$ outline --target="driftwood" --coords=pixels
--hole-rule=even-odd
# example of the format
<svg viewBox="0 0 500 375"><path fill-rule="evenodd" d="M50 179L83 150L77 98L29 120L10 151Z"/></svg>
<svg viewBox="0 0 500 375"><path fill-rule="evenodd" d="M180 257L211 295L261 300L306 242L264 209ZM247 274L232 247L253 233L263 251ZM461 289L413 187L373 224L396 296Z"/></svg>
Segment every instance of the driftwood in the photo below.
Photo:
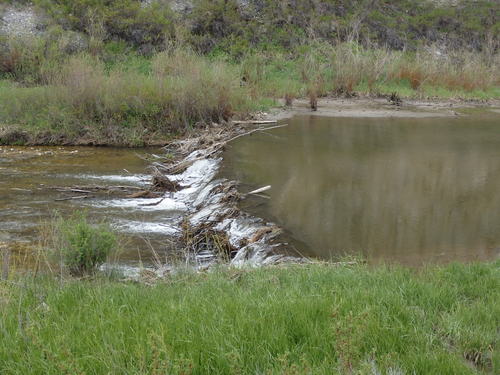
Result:
<svg viewBox="0 0 500 375"><path fill-rule="evenodd" d="M145 204L141 204L138 206L148 207L152 206L156 206L163 202L166 199L164 198L160 199L159 201L151 203Z"/></svg>
<svg viewBox="0 0 500 375"><path fill-rule="evenodd" d="M74 196L70 197L62 198L55 199L55 201L66 201L71 200L86 199L91 197L93 196L88 195L85 195L81 196Z"/></svg>
<svg viewBox="0 0 500 375"><path fill-rule="evenodd" d="M235 124L273 124L277 123L277 120L233 120L232 123Z"/></svg>
<svg viewBox="0 0 500 375"><path fill-rule="evenodd" d="M194 138L175 143L171 147L178 146L179 150L177 153L181 158L181 160L165 164L158 162L153 163L153 167L165 174L176 174L181 173L194 163L194 162L212 157L222 151L227 144L241 137L250 135L256 132L269 130L288 126L288 124L284 124L280 125L267 127L260 127L247 131L239 130L238 134L234 135L235 132L232 132L233 136L229 133L219 133L215 136L211 138L209 135L204 135ZM196 150L200 154L196 157L187 159L186 156ZM208 144L209 146L202 147Z"/></svg>
<svg viewBox="0 0 500 375"><path fill-rule="evenodd" d="M162 174L158 171L156 171L153 176L152 181L153 189L159 191L165 191L174 192L178 191L182 188L181 187L176 181L172 181L166 176Z"/></svg>
<svg viewBox="0 0 500 375"><path fill-rule="evenodd" d="M130 185L125 186L111 185L107 186L99 185L91 185L87 186L83 186L61 187L48 187L61 192L81 192L90 193L98 191L107 191L122 190L120 191L127 190L143 190L143 187L133 186L128 186Z"/></svg>
<svg viewBox="0 0 500 375"><path fill-rule="evenodd" d="M262 239L265 235L272 233L278 234L281 233L281 229L279 227L275 226L266 226L257 230L249 240L248 243L253 243L257 242Z"/></svg>
<svg viewBox="0 0 500 375"><path fill-rule="evenodd" d="M257 194L262 193L271 189L271 185L270 185L263 187L252 191L246 194L247 195L259 195Z"/></svg>
<svg viewBox="0 0 500 375"><path fill-rule="evenodd" d="M134 198L132 199L141 198L158 198L159 196L159 194L151 192L152 191L147 190L143 190L126 196L126 198Z"/></svg>
<svg viewBox="0 0 500 375"><path fill-rule="evenodd" d="M281 124L283 125L271 126L273 127L260 128L254 129L245 133L241 134L239 134L226 141L225 143L228 143L241 137L249 135L259 131L267 131L273 129L280 128L288 126L288 124Z"/></svg>
<svg viewBox="0 0 500 375"><path fill-rule="evenodd" d="M72 195L67 197L58 198L54 201L64 201L80 199L94 198L96 194L107 195L117 195L128 198L156 198L158 195L143 188L143 187L134 186L112 185L108 186L98 185L91 185L87 186L80 186L62 187L58 186L49 188L61 193L72 194L81 194L76 196Z"/></svg>

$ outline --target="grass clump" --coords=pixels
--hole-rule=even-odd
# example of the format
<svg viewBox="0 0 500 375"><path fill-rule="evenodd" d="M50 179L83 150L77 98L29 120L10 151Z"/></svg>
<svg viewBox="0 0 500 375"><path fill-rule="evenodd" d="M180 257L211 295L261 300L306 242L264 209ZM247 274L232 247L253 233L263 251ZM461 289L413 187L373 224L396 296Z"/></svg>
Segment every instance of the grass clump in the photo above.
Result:
<svg viewBox="0 0 500 375"><path fill-rule="evenodd" d="M246 270L220 269L204 274L178 273L153 286L96 279L84 282L71 279L61 282L49 278L21 279L17 282L0 284L0 330L0 371L5 374L43 373L48 374L68 373L199 374L315 374L350 373L459 374L498 373L500 366L498 331L500 312L500 263L492 263L431 267L418 271L395 267L385 267L312 265Z"/></svg>
<svg viewBox="0 0 500 375"><path fill-rule="evenodd" d="M45 245L70 273L70 275L79 277L94 274L97 270L117 248L117 237L107 224L103 224L93 225L89 223L85 214L80 212L69 218L56 217L48 226L48 230L45 231Z"/></svg>

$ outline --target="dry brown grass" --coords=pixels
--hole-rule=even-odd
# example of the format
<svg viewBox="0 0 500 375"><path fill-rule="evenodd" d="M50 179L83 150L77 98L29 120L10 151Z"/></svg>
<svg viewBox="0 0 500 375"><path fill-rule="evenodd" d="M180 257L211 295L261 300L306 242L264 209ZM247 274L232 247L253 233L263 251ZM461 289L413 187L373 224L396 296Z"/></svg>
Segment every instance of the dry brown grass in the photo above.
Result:
<svg viewBox="0 0 500 375"><path fill-rule="evenodd" d="M433 49L419 51L413 59L409 59L403 56L399 57L388 72L389 79L407 80L413 89L417 90L424 85L428 85L446 88L452 90L463 90L467 92L478 90L485 90L499 84L500 66L498 62L498 56L490 56L460 51L451 52L445 55Z"/></svg>

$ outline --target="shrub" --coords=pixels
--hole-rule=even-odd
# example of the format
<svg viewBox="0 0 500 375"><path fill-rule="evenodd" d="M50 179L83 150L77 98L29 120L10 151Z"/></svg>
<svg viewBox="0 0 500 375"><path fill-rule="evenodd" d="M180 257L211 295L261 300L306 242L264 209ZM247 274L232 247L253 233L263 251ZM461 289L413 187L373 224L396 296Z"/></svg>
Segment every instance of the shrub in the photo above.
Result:
<svg viewBox="0 0 500 375"><path fill-rule="evenodd" d="M89 47L85 35L70 31L66 31L59 27L52 27L42 35L0 36L0 75L26 84L46 84L50 82L52 78L58 75L61 67L68 59L71 56L86 51Z"/></svg>
<svg viewBox="0 0 500 375"><path fill-rule="evenodd" d="M153 52L145 46L158 46L173 34L173 13L167 3L155 1L148 6L142 6L141 1L135 0L34 0L35 5L42 9L58 23L64 27L86 33L98 44L104 40L123 40L132 45L143 48L146 53ZM96 45L98 51L102 46Z"/></svg>
<svg viewBox="0 0 500 375"><path fill-rule="evenodd" d="M76 213L72 217L64 219L59 216L52 224L52 229L50 232L53 249L73 276L82 276L92 274L104 263L112 251L116 250L117 246L117 238L108 225L104 224L94 225L90 225L84 213Z"/></svg>

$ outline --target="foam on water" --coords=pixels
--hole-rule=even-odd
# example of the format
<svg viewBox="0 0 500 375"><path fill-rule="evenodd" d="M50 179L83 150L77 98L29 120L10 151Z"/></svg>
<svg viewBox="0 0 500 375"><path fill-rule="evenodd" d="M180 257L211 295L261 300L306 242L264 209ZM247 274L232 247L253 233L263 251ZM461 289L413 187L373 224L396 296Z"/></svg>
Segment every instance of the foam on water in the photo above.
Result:
<svg viewBox="0 0 500 375"><path fill-rule="evenodd" d="M132 233L155 233L172 236L179 234L179 228L173 223L146 222L140 221L127 221L123 220L115 224L115 228L121 231ZM165 221L169 221L166 218Z"/></svg>

